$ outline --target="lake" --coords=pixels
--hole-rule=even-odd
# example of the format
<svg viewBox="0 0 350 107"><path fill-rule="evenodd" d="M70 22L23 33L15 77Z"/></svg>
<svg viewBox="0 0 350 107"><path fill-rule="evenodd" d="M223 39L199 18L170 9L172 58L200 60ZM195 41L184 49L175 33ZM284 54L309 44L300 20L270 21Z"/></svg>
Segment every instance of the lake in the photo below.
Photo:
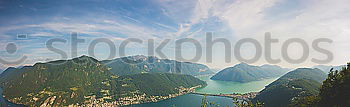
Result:
<svg viewBox="0 0 350 107"><path fill-rule="evenodd" d="M221 93L225 94L236 93L241 93L258 92L262 90L267 85L279 78L263 79L265 80L263 80L244 83L235 82L223 81L211 80L210 77L212 76L199 76L201 77L196 77L202 80L207 82L208 85L206 87L202 88L196 90L197 93L220 94ZM170 107L174 106L179 107L200 107L201 103L201 100L205 97L201 95L191 94L186 94L188 95L179 96L175 98L165 100L153 103L149 103L126 106L129 107ZM214 102L220 106L218 107L228 107L226 106L233 107L232 98L214 96L207 96L207 100L210 102Z"/></svg>
<svg viewBox="0 0 350 107"><path fill-rule="evenodd" d="M161 101L153 103L148 103L133 105L125 106L128 107L174 107L172 106L179 107L200 107L201 105L202 100L204 97L205 96L194 94L187 94L185 95L179 96L174 98L168 99ZM228 107L226 106L233 107L232 98L223 97L213 96L207 96L207 100L210 102L213 102L217 104L221 104L218 106L223 107Z"/></svg>
<svg viewBox="0 0 350 107"><path fill-rule="evenodd" d="M235 82L225 81L211 80L210 77L212 76L203 76L199 77L196 77L202 80L207 82L208 85L206 87L202 88L196 90L197 93L201 93L216 94L220 94L220 93L224 94L241 93L241 94L245 93L254 92L258 92L265 88L265 86L269 84L278 79L278 77L275 78L265 79L258 81L254 81L245 83Z"/></svg>

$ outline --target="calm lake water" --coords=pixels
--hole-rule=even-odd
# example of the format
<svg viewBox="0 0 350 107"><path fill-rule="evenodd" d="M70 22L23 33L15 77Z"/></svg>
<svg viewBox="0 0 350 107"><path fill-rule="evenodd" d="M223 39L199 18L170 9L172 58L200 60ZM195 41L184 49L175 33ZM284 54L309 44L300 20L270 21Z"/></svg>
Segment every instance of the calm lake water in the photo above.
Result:
<svg viewBox="0 0 350 107"><path fill-rule="evenodd" d="M174 107L172 106L181 107L199 107L201 106L201 102L204 97L205 96L193 94L188 94L186 95L178 96L178 97L161 101L154 103L149 103L133 105L126 106L129 107ZM232 107L233 105L232 100L231 98L223 97L211 96L207 96L207 100L210 102L216 102L214 103L219 104L220 107L228 107L226 106Z"/></svg>
<svg viewBox="0 0 350 107"><path fill-rule="evenodd" d="M200 77L196 77L202 80L207 82L208 85L206 87L199 89L196 90L196 92L201 93L219 94L221 93L225 94L234 93L240 93L257 92L261 91L267 85L271 83L278 78L265 79L260 81L256 81L244 83L234 82L222 81L210 80L210 76L202 76ZM200 107L201 103L201 101L204 97L202 95L190 94L186 94L188 95L179 96L175 98L165 100L154 103L149 103L134 105L126 106L129 107L170 107L174 106L179 107ZM227 107L227 106L231 107L233 106L232 99L230 98L214 96L207 96L207 100L210 102L214 102L220 106L221 107Z"/></svg>
<svg viewBox="0 0 350 107"><path fill-rule="evenodd" d="M259 81L255 81L244 83L235 82L223 81L211 80L210 77L212 76L203 76L199 77L196 77L202 80L207 82L208 85L206 87L199 89L196 90L197 93L203 93L214 94L218 94L222 93L222 94L241 93L258 92L265 88L265 86L269 84L278 79L279 78L274 78L261 80Z"/></svg>

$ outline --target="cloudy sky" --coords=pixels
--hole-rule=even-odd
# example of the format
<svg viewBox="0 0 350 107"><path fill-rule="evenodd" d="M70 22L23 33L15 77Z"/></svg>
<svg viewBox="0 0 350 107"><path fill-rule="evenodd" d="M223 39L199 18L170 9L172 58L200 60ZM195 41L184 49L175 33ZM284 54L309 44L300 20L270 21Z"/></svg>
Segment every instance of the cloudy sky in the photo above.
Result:
<svg viewBox="0 0 350 107"><path fill-rule="evenodd" d="M140 54L147 55L147 39L154 39L157 46L165 39L172 39L162 50L167 57L171 59L176 59L175 54L175 41L184 38L191 38L199 41L203 50L201 59L196 62L205 64L213 68L223 68L227 66L231 66L240 62L234 57L233 52L235 44L240 40L244 38L252 38L258 40L264 51L264 36L265 32L271 32L272 38L280 40L272 45L272 57L275 59L281 59L281 62L274 64L286 67L306 67L319 64L311 61L312 58L321 59L326 59L328 56L312 48L312 42L319 38L327 38L332 40L332 43L320 43L319 46L332 52L334 57L333 60L324 65L337 65L344 64L349 60L350 50L348 50L350 38L350 0L69 0L65 1L51 0L0 0L0 58L7 61L15 61L24 56L28 56L27 60L18 65L26 65L53 60L62 59L60 55L47 49L46 42L51 39L58 38L67 40L67 43L56 42L53 46L67 53L69 58L74 57L71 53L71 44L70 35L73 31L78 33L78 38L86 40L78 45L78 56L83 54L88 55L88 47L91 41L98 38L106 38L113 41L118 51L121 42L129 38L134 38L143 39L143 44L135 43L128 45L126 51L127 55L136 55ZM281 45L290 38L299 38L306 41L310 50L309 57L302 63L292 64L282 58L281 51ZM205 32L213 32L214 39L221 38L225 38L231 42L232 54L231 62L225 62L225 52L223 44L218 43L213 46L213 62L207 62L205 51L207 49L205 39ZM95 57L101 60L107 59L110 52L109 48L106 44L100 43L95 48ZM255 56L256 48L251 44L247 43L242 46L240 52L243 58L249 59ZM293 44L288 47L288 53L291 58L296 59L301 58L303 51L301 45ZM182 56L187 59L191 59L196 51L193 45L188 43L183 45ZM258 65L267 63L264 52L258 61L251 64ZM16 45L16 51L12 53L8 51L11 43ZM19 66L17 65L7 65L2 63L0 68L4 68L8 66ZM19 38L18 35L27 35L27 38ZM120 56L117 51L116 57Z"/></svg>

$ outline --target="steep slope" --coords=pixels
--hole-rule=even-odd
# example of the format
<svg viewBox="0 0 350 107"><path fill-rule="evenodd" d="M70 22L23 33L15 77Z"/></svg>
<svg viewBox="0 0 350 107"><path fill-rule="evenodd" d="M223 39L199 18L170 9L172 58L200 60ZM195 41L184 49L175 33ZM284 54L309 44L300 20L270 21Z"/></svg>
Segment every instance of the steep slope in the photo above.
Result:
<svg viewBox="0 0 350 107"><path fill-rule="evenodd" d="M213 72L206 66L202 64L199 64L187 62L181 62L173 60L164 59L160 59L156 57L150 56L136 55L138 56L132 56L119 58L112 60L107 60L102 62L107 65L110 69L110 73L111 72L117 75L123 75L136 74L148 72L150 73L154 72L169 73L175 73L193 75L193 76L209 74L213 74Z"/></svg>
<svg viewBox="0 0 350 107"><path fill-rule="evenodd" d="M101 103L117 101L115 99L134 97L137 95L146 95L144 99L146 99L150 96L160 96L178 93L180 87L188 88L200 85L202 86L206 85L205 82L198 79L192 76L188 75L173 74L153 73L117 76L107 70L109 69L99 61L93 58L84 56L70 60L62 60L45 63L38 63L33 66L27 66L20 68L8 68L5 72L0 75L0 85L3 90L3 94L8 100L17 104L22 104L32 106L40 106L38 105L53 106L82 105L93 103L95 99L100 99ZM143 98L138 100L143 101Z"/></svg>
<svg viewBox="0 0 350 107"><path fill-rule="evenodd" d="M303 107L346 107L350 105L350 91L349 93L350 87L350 63L348 63L347 66L340 70L333 70L329 73L327 78L323 83L321 87L320 91L318 95L310 96L303 97L293 101L293 102L292 106Z"/></svg>
<svg viewBox="0 0 350 107"><path fill-rule="evenodd" d="M253 100L253 101L257 101L264 102L266 107L283 107L287 106L291 103L294 98L299 97L314 95L318 94L321 83L327 77L325 73L319 69L303 68L299 68L288 73L281 77L277 80L270 84L257 95Z"/></svg>
<svg viewBox="0 0 350 107"><path fill-rule="evenodd" d="M116 93L121 95L126 93L130 93L138 90L140 93L144 93L151 96L166 96L170 94L174 94L179 92L176 88L179 88L179 86L187 88L192 87L199 86L197 85L205 86L206 84L205 82L193 77L194 76L178 74L162 73L144 73L146 74L142 74L128 75L122 76L117 79L117 86L120 86L125 85L122 87L117 87L118 92Z"/></svg>
<svg viewBox="0 0 350 107"><path fill-rule="evenodd" d="M84 56L66 61L63 60L46 63L38 63L33 66L29 66L23 67L19 69L15 68L10 68L3 73L0 77L0 84L3 89L3 93L6 99L10 100L11 102L28 105L39 105L43 102L48 99L52 99L58 104L64 104L62 105L72 104L80 102L83 102L84 96L90 94L90 93L95 94L101 90L99 89L108 89L112 87L107 87L101 83L109 78L109 73L106 68L101 65L98 61L90 57Z"/></svg>
<svg viewBox="0 0 350 107"><path fill-rule="evenodd" d="M247 82L260 80L266 78L277 77L282 75L286 73L289 69L282 68L278 66L271 65L255 66L250 65L243 63L241 63L234 66L235 67L230 67L223 70L214 75L211 79L216 80L228 81L243 82Z"/></svg>

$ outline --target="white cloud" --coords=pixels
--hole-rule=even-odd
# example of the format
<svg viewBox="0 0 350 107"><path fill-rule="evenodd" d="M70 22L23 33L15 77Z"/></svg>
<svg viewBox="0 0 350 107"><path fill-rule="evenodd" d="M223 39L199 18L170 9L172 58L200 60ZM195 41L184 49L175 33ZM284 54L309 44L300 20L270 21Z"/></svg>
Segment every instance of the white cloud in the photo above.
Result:
<svg viewBox="0 0 350 107"><path fill-rule="evenodd" d="M203 34L206 32L205 23L212 21L213 16L228 27L234 33L233 37L238 38L252 37L260 40L265 32L271 32L274 38L285 39L295 37L304 39L309 42L319 37L333 38L334 42L330 47L338 57L337 63L343 62L350 58L345 56L350 53L346 48L350 46L348 42L350 39L350 14L349 0L298 0L305 6L295 10L280 6L278 5L288 0L200 0L157 0L156 2L160 5L161 13L173 20L179 26L172 26L155 21L151 23L161 28L153 28L146 25L142 25L142 21L127 16L118 16L118 18L92 18L82 19L76 22L46 22L39 24L11 26L1 27L0 32L2 38L6 37L5 33L16 29L39 28L65 33L75 32L104 37L115 40L123 40L126 38L133 37L145 39L153 38L158 39L171 38L196 37L195 35ZM288 10L287 12L282 12L281 15L275 15L270 12L272 7L275 7ZM36 36L52 36L52 34L45 32L39 32L31 35ZM109 10L103 10L115 15L120 15L113 11ZM75 19L63 17L62 19L71 21ZM281 50L276 50L277 54ZM216 31L221 31L221 28ZM125 20L119 19L121 17Z"/></svg>
<svg viewBox="0 0 350 107"><path fill-rule="evenodd" d="M45 37L49 36L47 37L52 36L58 36L56 34L47 32L37 32L32 34L28 35L30 36L34 36Z"/></svg>

